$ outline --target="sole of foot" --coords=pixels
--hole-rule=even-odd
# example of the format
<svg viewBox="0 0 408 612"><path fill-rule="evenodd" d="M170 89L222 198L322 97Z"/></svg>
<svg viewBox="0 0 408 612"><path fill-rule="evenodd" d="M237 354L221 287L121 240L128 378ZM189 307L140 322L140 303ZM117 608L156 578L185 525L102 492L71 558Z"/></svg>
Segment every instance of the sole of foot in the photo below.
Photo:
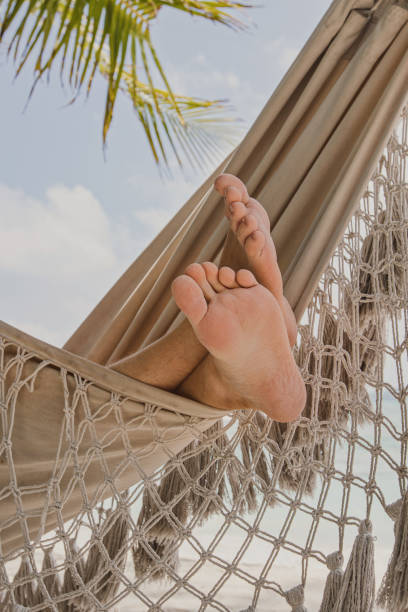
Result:
<svg viewBox="0 0 408 612"><path fill-rule="evenodd" d="M271 236L269 217L262 205L255 199L249 196L245 184L237 177L230 174L220 174L215 181L214 187L225 198L225 214L229 221L231 230L233 231L246 254L252 271L259 283L272 292L279 304L285 320L290 346L294 346L297 334L297 324L292 308L283 294L283 282L277 259L276 249Z"/></svg>
<svg viewBox="0 0 408 612"><path fill-rule="evenodd" d="M187 395L207 404L230 410L233 403L235 408L253 408L263 411L270 417L280 422L290 422L296 419L303 410L306 399L306 388L293 356L282 311L273 293L260 284L249 270L234 271L227 267L218 268L211 262L189 265L184 273L172 282L172 293L178 307L184 312L201 344L209 351L208 355L181 387Z"/></svg>

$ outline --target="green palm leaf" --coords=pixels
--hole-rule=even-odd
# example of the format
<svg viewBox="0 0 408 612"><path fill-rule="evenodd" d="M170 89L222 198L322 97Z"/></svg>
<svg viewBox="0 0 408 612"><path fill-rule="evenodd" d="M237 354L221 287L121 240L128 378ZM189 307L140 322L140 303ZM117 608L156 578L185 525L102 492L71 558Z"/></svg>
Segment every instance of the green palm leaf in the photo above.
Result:
<svg viewBox="0 0 408 612"><path fill-rule="evenodd" d="M150 37L150 25L163 7L171 8L237 29L244 29L244 24L227 11L251 7L248 3L231 0L47 0L0 0L1 15L0 42L9 36L8 53L13 52L18 74L30 58L34 61L35 80L29 96L44 73L49 73L57 58L61 57L60 68L62 82L67 81L72 89L74 102L84 86L89 94L97 70L107 79L107 91L103 124L103 141L104 145L110 127L118 91L125 91L130 97L141 122L156 162L169 165L164 136L181 167L180 154L183 150L189 161L203 164L206 157L215 155L216 140L235 142L239 131L232 129L231 120L222 114L229 110L221 100L210 101L190 98L173 93ZM156 86L153 77L153 68L163 83L162 88ZM137 58L141 64L146 83L138 75Z"/></svg>
<svg viewBox="0 0 408 612"><path fill-rule="evenodd" d="M237 120L229 119L224 112L231 109L226 105L224 100L202 100L179 95L175 96L178 109L183 119L183 125L180 121L171 96L166 90L155 89L154 94L146 84L138 82L134 91L134 81L130 72L123 70L121 88L130 95L135 109L139 116L143 115L143 127L149 142L158 141L159 147L152 147L156 162L163 161L167 166L167 159L166 150L160 134L165 135L181 168L182 164L178 151L182 152L194 168L207 168L213 160L223 154L223 145L236 145L237 134L242 135L243 129L237 126ZM156 112L157 104L160 109L160 118Z"/></svg>

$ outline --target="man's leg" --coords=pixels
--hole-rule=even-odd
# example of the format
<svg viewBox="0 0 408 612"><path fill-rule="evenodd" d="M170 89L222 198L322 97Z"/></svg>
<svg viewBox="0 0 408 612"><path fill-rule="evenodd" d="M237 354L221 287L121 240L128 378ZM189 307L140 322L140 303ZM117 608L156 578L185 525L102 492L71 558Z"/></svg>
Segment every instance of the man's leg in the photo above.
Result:
<svg viewBox="0 0 408 612"><path fill-rule="evenodd" d="M178 386L206 356L208 351L197 339L187 318L174 330L143 349L110 365L111 368L115 370L153 386L168 390L175 390Z"/></svg>
<svg viewBox="0 0 408 612"><path fill-rule="evenodd" d="M283 294L281 276L277 262L276 251L270 235L270 226L267 213L259 203L248 195L245 185L236 176L222 173L216 180L214 185L218 192L225 196L225 213L230 222L230 226L233 239L241 251L246 265L254 274L258 281L274 294L282 311L287 329L290 345L293 346L296 338L296 322L291 308ZM175 390L182 381L186 379L207 355L207 351L198 340L189 322L185 320L174 330L142 350L120 360L111 365L113 369L154 386L169 390ZM228 240L227 247L223 254L222 263L229 263Z"/></svg>

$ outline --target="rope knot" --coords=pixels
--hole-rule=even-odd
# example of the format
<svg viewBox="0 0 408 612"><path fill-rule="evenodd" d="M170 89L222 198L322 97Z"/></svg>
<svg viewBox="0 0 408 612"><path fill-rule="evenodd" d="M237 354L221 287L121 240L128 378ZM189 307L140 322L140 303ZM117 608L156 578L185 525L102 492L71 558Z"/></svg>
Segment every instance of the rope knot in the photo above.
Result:
<svg viewBox="0 0 408 612"><path fill-rule="evenodd" d="M387 513L393 521L397 521L399 517L401 511L402 503L403 499L401 497L400 499L386 506L386 509L385 507Z"/></svg>
<svg viewBox="0 0 408 612"><path fill-rule="evenodd" d="M334 571L341 568L344 562L344 558L341 552L339 551L335 551L337 552L332 553L327 556L326 563L327 566L330 571Z"/></svg>
<svg viewBox="0 0 408 612"><path fill-rule="evenodd" d="M292 612L307 612L303 605L304 601L304 590L303 585L299 585L294 587L285 593L285 597L288 603L288 604L292 606Z"/></svg>
<svg viewBox="0 0 408 612"><path fill-rule="evenodd" d="M372 533L372 524L370 520L369 519L365 519L360 522L359 529L359 535L371 535Z"/></svg>

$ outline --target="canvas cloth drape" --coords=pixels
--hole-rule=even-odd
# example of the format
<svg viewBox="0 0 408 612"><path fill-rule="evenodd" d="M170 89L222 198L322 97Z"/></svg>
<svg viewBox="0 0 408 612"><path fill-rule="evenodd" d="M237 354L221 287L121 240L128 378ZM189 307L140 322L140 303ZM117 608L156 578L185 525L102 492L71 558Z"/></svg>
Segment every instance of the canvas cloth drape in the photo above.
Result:
<svg viewBox="0 0 408 612"><path fill-rule="evenodd" d="M140 422L125 444L118 433L109 440L109 456L103 474L113 473L130 450L138 455L138 465L147 474L167 461L159 442L154 452L142 453L153 440L148 418L149 406L159 407L161 430L179 426L177 437L163 445L175 454L195 437L193 431L183 434L187 414L203 430L226 413L139 383L102 367L159 338L183 320L170 295L170 283L190 262L210 260L237 268L245 265L239 245L228 231L220 196L212 188L213 178L222 171L237 175L246 183L250 195L260 200L269 213L286 295L299 321L321 274L345 228L406 97L408 78L408 3L367 0L336 0L331 6L241 144L204 183L118 281L61 350L24 337L24 346L33 346L33 354L19 354L19 332L2 324L3 352L6 363L0 389L2 405L14 405L13 417L3 421L4 452L10 455L11 474L6 465L0 465L2 500L0 504L0 521L2 553L17 547L74 515L98 487L102 471L90 465L85 478L85 490L73 486L65 503L44 514L44 503L50 497L60 440L71 444L64 456L64 477L68 483L76 469L72 457L86 458L96 441L103 445L110 431L118 432L115 392L126 398L125 429L139 416ZM128 466L115 472L115 488L125 488L139 481L144 475ZM70 398L87 396L80 418ZM24 508L17 507L16 485L27 494ZM72 411L72 431L61 431ZM83 421L83 436L72 435ZM107 486L98 499L113 495ZM84 435L92 421L92 437ZM18 385L13 377L20 367ZM84 390L82 380L93 382Z"/></svg>

